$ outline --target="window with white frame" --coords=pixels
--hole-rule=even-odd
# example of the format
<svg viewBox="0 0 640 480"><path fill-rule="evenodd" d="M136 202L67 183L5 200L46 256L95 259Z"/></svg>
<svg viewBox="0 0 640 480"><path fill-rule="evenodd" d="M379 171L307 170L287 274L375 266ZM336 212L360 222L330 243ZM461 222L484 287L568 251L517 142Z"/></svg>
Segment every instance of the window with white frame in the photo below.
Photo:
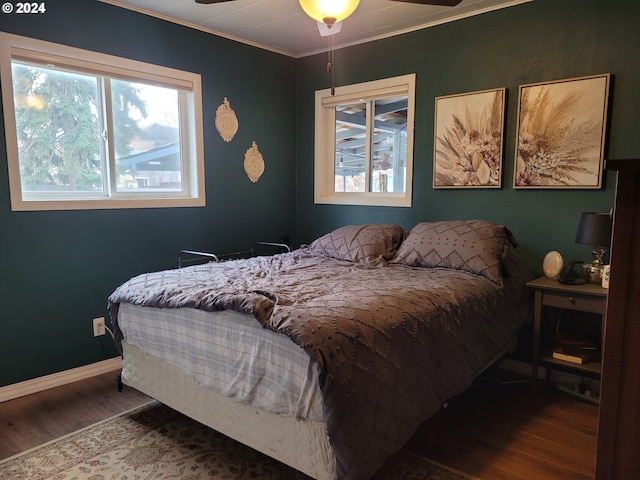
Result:
<svg viewBox="0 0 640 480"><path fill-rule="evenodd" d="M328 89L315 92L315 203L391 206L410 207L412 199L413 145L415 88L415 73L392 78L335 88L334 94Z"/></svg>
<svg viewBox="0 0 640 480"><path fill-rule="evenodd" d="M0 67L12 210L35 210L201 206L205 205L201 92L200 76L196 74L9 34L0 33Z"/></svg>

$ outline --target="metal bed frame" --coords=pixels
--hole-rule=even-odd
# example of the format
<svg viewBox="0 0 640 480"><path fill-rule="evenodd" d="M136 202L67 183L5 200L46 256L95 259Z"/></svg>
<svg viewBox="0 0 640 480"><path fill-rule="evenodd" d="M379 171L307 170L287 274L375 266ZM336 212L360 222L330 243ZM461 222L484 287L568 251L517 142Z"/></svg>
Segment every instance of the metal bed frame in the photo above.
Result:
<svg viewBox="0 0 640 480"><path fill-rule="evenodd" d="M178 257L178 269L189 265L212 262L219 262L237 259L248 258L254 257L263 254L272 255L278 253L286 253L292 250L286 243L274 242L267 242L257 241L252 244L252 249L225 254L218 255L213 253L191 250L180 250Z"/></svg>

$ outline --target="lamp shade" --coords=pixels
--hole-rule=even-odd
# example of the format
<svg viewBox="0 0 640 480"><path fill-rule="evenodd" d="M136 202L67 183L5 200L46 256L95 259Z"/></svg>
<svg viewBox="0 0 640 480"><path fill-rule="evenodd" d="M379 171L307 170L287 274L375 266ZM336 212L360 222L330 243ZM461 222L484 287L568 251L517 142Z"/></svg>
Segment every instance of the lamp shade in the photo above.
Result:
<svg viewBox="0 0 640 480"><path fill-rule="evenodd" d="M610 214L605 212L584 212L581 216L575 240L576 243L593 246L609 246L611 241L612 225L612 220Z"/></svg>
<svg viewBox="0 0 640 480"><path fill-rule="evenodd" d="M359 4L359 0L299 0L300 5L308 16L320 22L330 25L343 20L352 14Z"/></svg>

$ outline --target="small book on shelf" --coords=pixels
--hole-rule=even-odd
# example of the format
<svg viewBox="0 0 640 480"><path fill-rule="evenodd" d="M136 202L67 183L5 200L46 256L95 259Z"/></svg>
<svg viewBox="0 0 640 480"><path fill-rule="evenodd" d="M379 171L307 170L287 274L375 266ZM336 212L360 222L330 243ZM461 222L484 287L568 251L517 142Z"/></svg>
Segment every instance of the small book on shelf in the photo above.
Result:
<svg viewBox="0 0 640 480"><path fill-rule="evenodd" d="M587 347L557 347L552 354L553 358L577 364L582 364L586 363L595 357L596 349Z"/></svg>
<svg viewBox="0 0 640 480"><path fill-rule="evenodd" d="M582 335L578 334L558 334L556 342L557 343L557 347L562 348L578 347L583 348L594 348L593 342L588 338Z"/></svg>

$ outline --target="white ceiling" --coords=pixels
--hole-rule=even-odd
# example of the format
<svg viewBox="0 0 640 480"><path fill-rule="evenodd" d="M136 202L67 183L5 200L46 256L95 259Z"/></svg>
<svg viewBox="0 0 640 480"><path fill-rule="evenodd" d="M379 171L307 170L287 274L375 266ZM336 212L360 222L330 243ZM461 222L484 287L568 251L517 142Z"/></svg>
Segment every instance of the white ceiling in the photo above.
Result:
<svg viewBox="0 0 640 480"><path fill-rule="evenodd" d="M297 0L237 0L208 5L198 4L193 0L99 0L106 3L133 10L245 43L294 57L301 57L326 51L328 47L328 38L320 35L316 22L304 13ZM344 21L340 32L334 36L335 48L366 42L432 26L478 14L527 2L533 0L464 0L455 7L431 6L385 0L362 0L354 14Z"/></svg>

